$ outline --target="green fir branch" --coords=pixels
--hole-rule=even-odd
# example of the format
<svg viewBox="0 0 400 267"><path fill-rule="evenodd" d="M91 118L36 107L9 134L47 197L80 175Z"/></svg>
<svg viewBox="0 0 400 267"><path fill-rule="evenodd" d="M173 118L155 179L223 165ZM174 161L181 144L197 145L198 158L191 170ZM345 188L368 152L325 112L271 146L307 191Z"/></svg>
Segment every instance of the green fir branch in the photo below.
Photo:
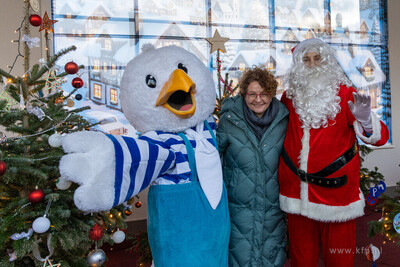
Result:
<svg viewBox="0 0 400 267"><path fill-rule="evenodd" d="M42 66L40 70L34 75L31 76L28 80L28 84L31 84L37 80L41 77L54 66L55 62L61 57L66 54L72 51L77 49L76 46L72 46L68 48L62 50L50 57L49 61L47 62L45 66Z"/></svg>

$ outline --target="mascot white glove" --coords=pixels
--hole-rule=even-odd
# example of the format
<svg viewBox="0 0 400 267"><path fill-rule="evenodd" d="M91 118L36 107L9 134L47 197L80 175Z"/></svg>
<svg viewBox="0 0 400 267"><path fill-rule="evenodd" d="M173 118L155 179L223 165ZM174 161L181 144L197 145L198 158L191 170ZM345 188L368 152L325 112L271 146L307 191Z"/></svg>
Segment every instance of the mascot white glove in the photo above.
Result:
<svg viewBox="0 0 400 267"><path fill-rule="evenodd" d="M59 169L62 178L76 183L81 186L75 191L74 198L75 205L81 210L90 212L95 211L101 211L111 209L113 205L114 195L115 159L113 143L104 133L84 131L70 134L63 137L62 144L64 151L68 154L61 158Z"/></svg>
<svg viewBox="0 0 400 267"><path fill-rule="evenodd" d="M353 93L354 99L354 103L350 101L348 101L348 103L350 110L354 116L361 124L364 129L366 133L372 133L371 107L371 98L369 95L365 95L358 93Z"/></svg>

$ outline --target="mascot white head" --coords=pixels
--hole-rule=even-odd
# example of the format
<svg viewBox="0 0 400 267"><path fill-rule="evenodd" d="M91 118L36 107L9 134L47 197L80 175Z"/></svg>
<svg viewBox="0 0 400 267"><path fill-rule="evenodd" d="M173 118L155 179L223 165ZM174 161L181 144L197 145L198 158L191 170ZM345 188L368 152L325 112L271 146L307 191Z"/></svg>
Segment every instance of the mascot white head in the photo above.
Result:
<svg viewBox="0 0 400 267"><path fill-rule="evenodd" d="M205 66L196 56L184 49L176 46L169 46L156 49L151 45L146 45L142 51L142 53L129 62L124 72L121 83L121 90L120 99L122 108L125 115L129 121L139 132L144 133L151 130L173 132L178 132L194 126L198 123L206 119L214 110L216 93L213 81L208 69Z"/></svg>

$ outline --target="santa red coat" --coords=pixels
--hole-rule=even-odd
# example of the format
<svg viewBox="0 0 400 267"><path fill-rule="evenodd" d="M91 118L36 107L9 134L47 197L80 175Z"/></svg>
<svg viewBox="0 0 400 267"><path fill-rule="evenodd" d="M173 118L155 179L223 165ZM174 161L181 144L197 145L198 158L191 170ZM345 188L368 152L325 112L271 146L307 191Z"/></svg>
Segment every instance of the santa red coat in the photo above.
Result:
<svg viewBox="0 0 400 267"><path fill-rule="evenodd" d="M329 120L329 125L325 128L313 129L301 128L301 123L291 100L286 97L286 91L281 99L289 111L289 123L284 143L284 147L288 155L297 168L301 169L308 173L318 172L327 166L353 146L357 136L366 143L378 146L385 144L389 137L388 128L371 111L373 133L370 137L365 136L361 124L355 119L348 106L348 100L354 101L352 93L356 91L352 88L341 85L338 93L341 99L340 104L340 111L333 120ZM360 157L358 152L346 165L331 175L327 176L326 179L347 175L347 184L337 188L329 188L303 182L288 167L281 157L279 168L280 203L282 210L288 213L299 214L318 221L329 222L340 222L349 220L363 215L365 203L363 195L359 188Z"/></svg>

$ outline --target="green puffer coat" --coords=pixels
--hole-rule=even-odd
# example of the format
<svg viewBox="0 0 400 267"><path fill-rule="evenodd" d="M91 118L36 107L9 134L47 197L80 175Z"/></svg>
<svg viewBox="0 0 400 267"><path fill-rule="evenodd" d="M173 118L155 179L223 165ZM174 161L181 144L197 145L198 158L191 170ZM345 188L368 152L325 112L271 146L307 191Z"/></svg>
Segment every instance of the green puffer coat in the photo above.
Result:
<svg viewBox="0 0 400 267"><path fill-rule="evenodd" d="M278 165L288 122L288 112L285 106L277 99L273 98L274 104L279 105L279 110L274 120L259 141L244 119L243 110L244 100L240 95L225 100L221 110L222 115L218 124L217 137L219 148L223 161L223 169L224 181L227 188L231 221L231 228L229 265L242 267L249 266L256 267L283 266L286 259L285 246L285 232L284 213L280 210L279 203Z"/></svg>

